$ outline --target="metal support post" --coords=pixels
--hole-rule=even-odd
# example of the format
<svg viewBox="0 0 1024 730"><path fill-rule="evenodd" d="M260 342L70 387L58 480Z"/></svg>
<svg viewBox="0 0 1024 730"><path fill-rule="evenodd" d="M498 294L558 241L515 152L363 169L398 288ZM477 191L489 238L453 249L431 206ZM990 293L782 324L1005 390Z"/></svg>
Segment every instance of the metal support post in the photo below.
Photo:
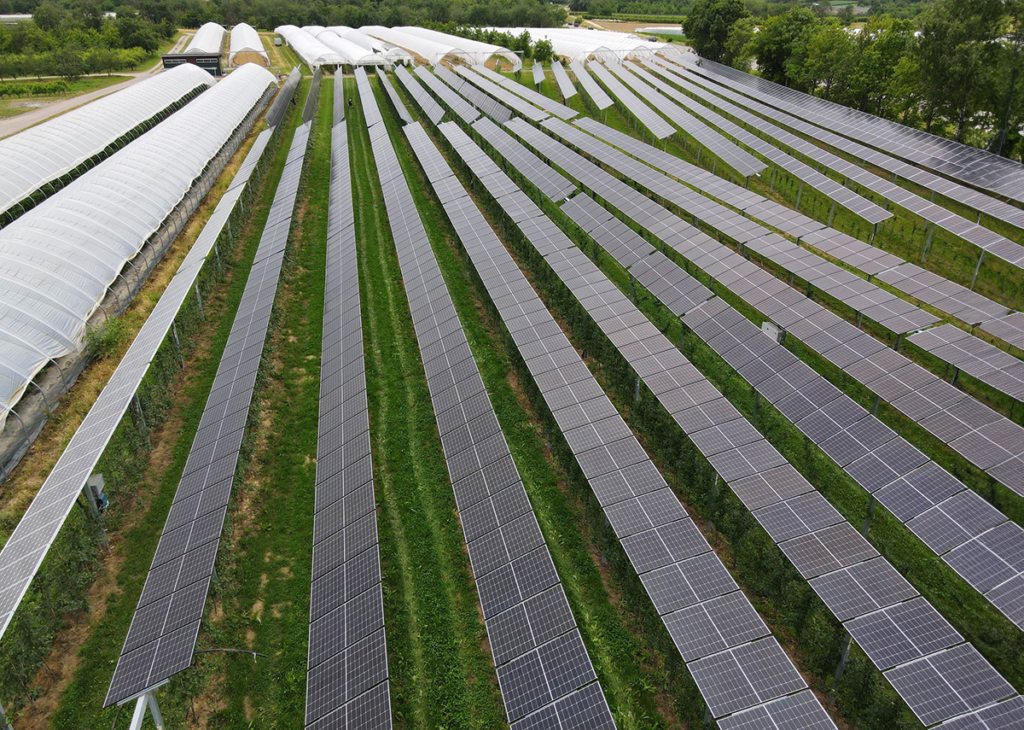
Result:
<svg viewBox="0 0 1024 730"><path fill-rule="evenodd" d="M876 395L871 412L872 416L877 416L878 409L880 405L880 396Z"/></svg>
<svg viewBox="0 0 1024 730"><path fill-rule="evenodd" d="M803 181L801 180L798 190L798 193L796 201L795 210L799 211L802 194L803 185Z"/></svg>
<svg viewBox="0 0 1024 730"><path fill-rule="evenodd" d="M199 282L197 277L194 283L194 288L195 296L197 301L198 309L201 320L205 320L205 315L201 296L198 284Z"/></svg>
<svg viewBox="0 0 1024 730"><path fill-rule="evenodd" d="M863 312L857 312L857 326L859 329L862 325L863 316Z"/></svg>
<svg viewBox="0 0 1024 730"><path fill-rule="evenodd" d="M833 200L830 210L827 226L830 227L832 226L835 212L836 208L836 202L837 201Z"/></svg>
<svg viewBox="0 0 1024 730"><path fill-rule="evenodd" d="M640 390L641 380L638 374L635 381L634 398L634 404L638 403L640 395Z"/></svg>
<svg viewBox="0 0 1024 730"><path fill-rule="evenodd" d="M867 509L866 517L861 530L861 535L866 538L870 528L872 518L876 503L875 495L872 495Z"/></svg>
<svg viewBox="0 0 1024 730"><path fill-rule="evenodd" d="M951 379L951 385L955 385L958 378L959 372L960 374L960 368L955 366L953 375Z"/></svg>
<svg viewBox="0 0 1024 730"><path fill-rule="evenodd" d="M752 422L756 429L758 418L758 409L761 397L759 391L753 388L754 398L753 415Z"/></svg>
<svg viewBox="0 0 1024 730"><path fill-rule="evenodd" d="M970 286L970 290L973 291L974 289L979 272L985 255L985 250L982 250L972 277L971 285Z"/></svg>
<svg viewBox="0 0 1024 730"><path fill-rule="evenodd" d="M713 159L712 172L712 174L715 174L716 169L717 165L717 157Z"/></svg>
<svg viewBox="0 0 1024 730"><path fill-rule="evenodd" d="M773 167L772 169L772 173L770 186L770 190L771 192L774 188L775 180L776 179L777 167Z"/></svg>
<svg viewBox="0 0 1024 730"><path fill-rule="evenodd" d="M635 303L635 279L631 272L630 274L630 299L631 303Z"/></svg>
<svg viewBox="0 0 1024 730"><path fill-rule="evenodd" d="M835 701L835 687L843 676L849 655L851 643L851 635L847 632L844 642L840 660L837 667L833 684L833 689L829 696L829 704L833 705Z"/></svg>
<svg viewBox="0 0 1024 730"><path fill-rule="evenodd" d="M929 231L927 235L921 261L923 263L925 262L931 243L936 223L932 222L929 227Z"/></svg>
<svg viewBox="0 0 1024 730"><path fill-rule="evenodd" d="M898 335L893 347L894 351L898 352L902 342L903 334L898 334Z"/></svg>
<svg viewBox="0 0 1024 730"><path fill-rule="evenodd" d="M868 244L872 246L878 231L879 225L877 222L873 227L871 236Z"/></svg>
<svg viewBox="0 0 1024 730"><path fill-rule="evenodd" d="M164 722L155 698L151 692L146 692L137 699L129 730L142 730L147 709L148 709L157 730L166 730L166 726Z"/></svg>
<svg viewBox="0 0 1024 730"><path fill-rule="evenodd" d="M133 394L131 404L136 414L142 429L144 430L148 430L147 424L144 415L137 393Z"/></svg>
<svg viewBox="0 0 1024 730"><path fill-rule="evenodd" d="M171 330L175 347L181 369L184 369L184 364L182 352L178 335L176 328L176 323L172 322Z"/></svg>

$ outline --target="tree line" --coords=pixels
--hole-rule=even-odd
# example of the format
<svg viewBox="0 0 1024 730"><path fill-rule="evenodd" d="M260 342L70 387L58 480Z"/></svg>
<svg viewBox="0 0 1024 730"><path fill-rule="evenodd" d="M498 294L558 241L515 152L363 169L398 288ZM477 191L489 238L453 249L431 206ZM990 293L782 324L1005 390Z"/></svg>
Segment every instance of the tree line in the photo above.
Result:
<svg viewBox="0 0 1024 730"><path fill-rule="evenodd" d="M817 14L801 6L759 21L741 0L696 0L684 24L685 37L700 55L759 75L767 79L866 112L1020 160L1024 151L1020 128L1024 120L1024 90L1019 80L1024 66L1024 0L935 0L913 19L895 17L885 12L871 14L865 23L853 24L849 16Z"/></svg>
<svg viewBox="0 0 1024 730"><path fill-rule="evenodd" d="M91 1L67 7L48 1L31 9L34 19L11 26L0 25L0 78L56 76L72 80L89 73L108 73L133 68L142 63L158 49L161 42L174 37L176 26L172 23L155 23L129 8L120 8L115 18L109 18Z"/></svg>

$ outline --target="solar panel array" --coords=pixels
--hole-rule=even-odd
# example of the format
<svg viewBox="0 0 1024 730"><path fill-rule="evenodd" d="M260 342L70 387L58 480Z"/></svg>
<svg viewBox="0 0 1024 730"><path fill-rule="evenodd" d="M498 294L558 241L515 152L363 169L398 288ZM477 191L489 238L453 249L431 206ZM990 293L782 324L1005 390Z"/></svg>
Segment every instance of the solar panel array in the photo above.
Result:
<svg viewBox="0 0 1024 730"><path fill-rule="evenodd" d="M871 163L962 203L1019 227L1024 226L1024 213L1021 209L923 169L892 158L876 149L858 144L848 138L861 139L865 144L885 150L899 158L903 157L956 179L965 172L972 176L967 182L1023 202L1019 188L1021 177L1019 164L972 147L937 137L867 114L789 89L718 64L704 61L702 65L692 70L802 118L812 121L821 128L817 133L834 137L833 131L845 136L836 141L845 144L842 148ZM991 181L973 179L974 174L988 166L978 157L1013 168L1017 182L990 188ZM907 134L916 139L908 143L890 144L889 134L863 134L863 129L876 124L887 127L890 133ZM958 171L952 172L941 163L937 167L936 144L952 151ZM849 124L849 117L860 117L864 125ZM681 60L685 62L689 59L684 55Z"/></svg>
<svg viewBox="0 0 1024 730"><path fill-rule="evenodd" d="M258 135L217 206L127 351L26 510L14 531L0 550L0 638L4 634L47 553L83 488L127 410L159 348L164 342L182 305L192 292L207 258L215 246L237 204L246 194L246 185L260 163L274 130L268 129Z"/></svg>
<svg viewBox="0 0 1024 730"><path fill-rule="evenodd" d="M430 119L432 123L436 124L444 117L444 110L412 75L408 71L404 66L399 65L395 69L395 73L410 95L426 116ZM366 110L366 98L363 98L363 105Z"/></svg>
<svg viewBox="0 0 1024 730"><path fill-rule="evenodd" d="M618 64L608 64L608 69L635 92L645 101L712 153L728 164L743 177L757 175L767 167L765 163L726 139L622 66Z"/></svg>
<svg viewBox="0 0 1024 730"><path fill-rule="evenodd" d="M758 713L766 712L772 701L788 695L787 701L803 704L821 728L835 727L784 652L682 506L489 225L466 194L447 201L449 187L458 182L435 149L425 165L453 225L586 478L716 719L734 714L737 723L747 720L742 711L755 706ZM689 384L703 379L679 354L667 368L660 360L676 351L650 322L643 317L548 218L457 125L448 122L439 128L482 184L590 311L624 354L644 361L646 377L656 372L674 388L677 377ZM726 403L711 387L711 400Z"/></svg>
<svg viewBox="0 0 1024 730"><path fill-rule="evenodd" d="M220 363L141 595L103 706L124 702L157 685L190 666L216 556L275 296L311 127L307 123L296 129L288 156Z"/></svg>
<svg viewBox="0 0 1024 730"><path fill-rule="evenodd" d="M519 119L505 125L560 168L638 223L741 299L858 381L961 454L968 461L1019 494L1024 494L1023 428L969 396L778 279L743 256L696 229L649 198ZM920 310L883 316L902 305L912 306L841 269L834 275L816 279L809 271L820 270L821 259L774 234L752 239L749 226L757 226L719 205L720 212L729 217L734 225L716 221L714 225L734 239L749 239L745 246L840 300L895 329L913 330L937 320ZM628 175L665 198L677 196L685 206L700 206L700 201L689 202L695 194L661 175L650 183L652 172L649 168L635 169L632 161L608 148L593 147L596 140L554 119L543 124L558 135L595 149L604 163ZM853 277L846 295L843 275Z"/></svg>
<svg viewBox="0 0 1024 730"><path fill-rule="evenodd" d="M683 356L549 219L544 235L530 234L541 226L536 218L527 225L516 223L697 448L703 454L848 630L922 721L929 725L1016 695L1015 691L883 557L831 506ZM789 675L761 651L765 642L757 641L700 660L690 666L702 692L709 683L718 690L704 693L715 716L743 707L752 695L737 688L752 680L779 687ZM581 225L602 235L614 218L582 193L561 207ZM445 124L445 133L482 182L502 173L466 138L456 142L461 132ZM688 643L700 646L701 627L737 616L724 605L708 606L696 624L677 634L668 626L686 660ZM641 577L659 608L688 595L658 570ZM623 542L628 555L658 564L658 544ZM741 727L774 721L764 706L753 716L723 722L722 727ZM791 727L811 727L829 721L818 705L815 719L796 718ZM918 686L913 679L921 661L927 662L929 687ZM615 245L647 244L637 237L623 241L621 228L611 227ZM742 665L753 657L757 668L750 674ZM484 183L485 189L503 189L500 183ZM614 529L618 529L616 517L605 508ZM936 694L946 703L936 707ZM625 330L616 320L628 320ZM516 220L514 207L506 212ZM640 247L636 255L651 253Z"/></svg>
<svg viewBox="0 0 1024 730"><path fill-rule="evenodd" d="M785 239L718 202L707 198L689 187L616 150L603 142L557 120L546 120L542 125L562 139L689 214L697 221L703 221L740 245L761 255L789 273L795 275L871 320L896 333L913 331L938 322L938 318L924 311L829 261L823 259ZM679 166L677 172L681 178L696 186L699 180L690 180L687 169Z"/></svg>
<svg viewBox="0 0 1024 730"><path fill-rule="evenodd" d="M703 194L720 201L752 218L765 223L795 238L805 241L822 231L844 235L800 213L696 166L686 162L672 154L652 146L587 117L574 123L577 127L655 168L690 185ZM847 236L853 242L871 253L862 255L864 268L870 268L869 264L883 269L901 261L896 257Z"/></svg>
<svg viewBox="0 0 1024 730"><path fill-rule="evenodd" d="M963 286L914 264L897 259L900 263L893 267L872 273L880 280L900 291L970 325L980 325L984 328L1004 320L1011 313L1007 307ZM816 239L810 236L803 241L828 253L833 241ZM843 240L839 252L850 251L853 256L861 256L860 252ZM859 246L875 251L879 250L859 241ZM863 267L851 264L863 271Z"/></svg>
<svg viewBox="0 0 1024 730"><path fill-rule="evenodd" d="M564 200L577 190L576 186L546 165L505 133L496 125L488 119L480 119L473 125L473 129L488 141L504 159L535 185L546 196L557 201Z"/></svg>
<svg viewBox="0 0 1024 730"><path fill-rule="evenodd" d="M332 130L331 173L316 475L306 712L306 728L321 730L338 727L365 730L387 730L392 728L386 643L363 349L358 263L346 123L340 120Z"/></svg>
<svg viewBox="0 0 1024 730"><path fill-rule="evenodd" d="M522 98L479 74L476 71L460 65L455 67L455 71L465 79L500 102L506 107L533 121L540 121L550 116L547 112L529 103Z"/></svg>
<svg viewBox="0 0 1024 730"><path fill-rule="evenodd" d="M787 349L764 336L759 328L719 298L698 306L712 295L707 289L589 197L580 194L562 206L566 214L699 336L749 383L864 488L916 533L932 550L1022 629L1024 624L1024 534L1018 526L845 395ZM956 514L970 513L970 518L957 521ZM935 515L953 514L951 521Z"/></svg>
<svg viewBox="0 0 1024 730"><path fill-rule="evenodd" d="M384 70L380 68L376 69L380 84L387 94L395 110L404 123L411 123L413 119ZM340 87L344 84L336 84Z"/></svg>
<svg viewBox="0 0 1024 730"><path fill-rule="evenodd" d="M1024 626L1024 530L844 394L782 346L762 334L759 328L719 298L688 314L683 321L764 397L898 519L906 524L922 541L1020 628Z"/></svg>
<svg viewBox="0 0 1024 730"><path fill-rule="evenodd" d="M543 83L545 78L543 66L540 62L535 61L535 62L532 68L532 77L534 85L539 85Z"/></svg>
<svg viewBox="0 0 1024 730"><path fill-rule="evenodd" d="M675 132L675 128L652 109L642 102L599 62L593 61L587 67L615 99L626 112L634 117L657 139L662 140L672 136Z"/></svg>
<svg viewBox="0 0 1024 730"><path fill-rule="evenodd" d="M510 110L482 91L458 76L443 66L438 66L433 69L435 74L458 93L465 98L478 109L497 123L501 124L509 120L513 114Z"/></svg>
<svg viewBox="0 0 1024 730"><path fill-rule="evenodd" d="M1018 401L1024 401L1024 362L952 325L945 324L913 335L908 339L911 343Z"/></svg>
<svg viewBox="0 0 1024 730"><path fill-rule="evenodd" d="M1024 312L1012 312L1004 317L987 321L979 325L980 329L1012 345L1020 350L1024 350Z"/></svg>
<svg viewBox="0 0 1024 730"><path fill-rule="evenodd" d="M527 495L507 445L384 124L370 127L371 142L440 435L470 558L508 720L515 729L548 726L615 728L612 717ZM411 145L430 176L436 172L424 154L426 145L434 149L419 124L405 127Z"/></svg>
<svg viewBox="0 0 1024 730"><path fill-rule="evenodd" d="M471 123L480 117L480 112L453 90L432 74L423 66L418 66L415 72L427 87L450 109L467 123ZM411 118L408 122L412 122Z"/></svg>
<svg viewBox="0 0 1024 730"><path fill-rule="evenodd" d="M569 67L586 93L599 111L602 111L614 105L614 101L601 87L587 71L584 66L579 62L574 60L570 62Z"/></svg>
<svg viewBox="0 0 1024 730"><path fill-rule="evenodd" d="M555 80L563 99L567 101L578 93L576 89L565 70L559 61L552 61L551 67Z"/></svg>
<svg viewBox="0 0 1024 730"><path fill-rule="evenodd" d="M667 79L676 80L663 66L644 60L644 68L634 64L626 64L632 72L695 115L732 137L735 141L748 147L868 222L872 224L879 223L893 216L888 211L783 151L760 137L696 101L669 84L648 72L652 71ZM659 57L658 62L663 63Z"/></svg>
<svg viewBox="0 0 1024 730"><path fill-rule="evenodd" d="M789 147L811 158L816 162L837 172L949 232L1008 262L1018 266L1024 265L1024 247L993 231L963 217L900 186L896 183L831 153L815 144L766 121L762 118L746 112L744 121ZM849 143L837 135L830 135L821 129L729 89L712 83L695 73L686 73L681 67L663 60L660 64L675 73L674 83L706 102L726 110L723 97L787 126L858 156L875 157L865 150L847 150ZM913 180L917 177L912 166L904 165L898 168ZM948 186L944 186L943 193L948 192ZM737 109L731 105L729 113Z"/></svg>
<svg viewBox="0 0 1024 730"><path fill-rule="evenodd" d="M577 115L576 111L554 100L507 77L492 71L481 65L474 65L473 70L502 88L518 96L522 97L532 104L563 120L569 120Z"/></svg>
<svg viewBox="0 0 1024 730"><path fill-rule="evenodd" d="M336 75L333 92L333 120L335 124L345 119L345 109L344 86L341 77Z"/></svg>

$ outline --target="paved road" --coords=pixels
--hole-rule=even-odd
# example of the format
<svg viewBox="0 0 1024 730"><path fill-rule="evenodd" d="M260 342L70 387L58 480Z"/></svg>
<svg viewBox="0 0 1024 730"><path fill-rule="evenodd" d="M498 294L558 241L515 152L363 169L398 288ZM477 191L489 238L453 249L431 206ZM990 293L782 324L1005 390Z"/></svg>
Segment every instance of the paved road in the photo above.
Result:
<svg viewBox="0 0 1024 730"><path fill-rule="evenodd" d="M125 88L141 80L151 77L162 70L162 62L158 61L153 67L147 70L130 74L132 78L124 82L81 95L68 98L21 114L16 116L0 120L0 138L9 136L96 99ZM191 36L182 36L169 52L176 52L185 45Z"/></svg>

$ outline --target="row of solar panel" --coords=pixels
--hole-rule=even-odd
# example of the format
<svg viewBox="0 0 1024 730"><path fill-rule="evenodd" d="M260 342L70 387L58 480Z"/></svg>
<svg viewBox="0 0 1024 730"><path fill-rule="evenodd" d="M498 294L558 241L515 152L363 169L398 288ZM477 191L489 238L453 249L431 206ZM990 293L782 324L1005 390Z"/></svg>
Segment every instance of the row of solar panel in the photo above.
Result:
<svg viewBox="0 0 1024 730"><path fill-rule="evenodd" d="M1024 262L1024 247L989 229L966 219L939 205L923 198L891 181L881 177L867 169L847 161L808 141L760 118L754 117L758 128L782 143L839 173L934 224L1010 263L1019 266ZM833 134L721 85L730 83L722 77L715 76L716 85L702 77L695 63L684 61L684 67L665 61L661 64L679 70L678 75L694 83L684 84L687 90L723 108L722 97L742 105L769 119L773 119L804 134L861 158L874 156L859 146L855 147L839 135ZM896 168L915 183L921 179L920 170L905 164ZM940 187L943 194L953 193L951 185L933 183L933 187Z"/></svg>
<svg viewBox="0 0 1024 730"><path fill-rule="evenodd" d="M380 84L383 88L388 96L396 112L404 123L411 123L413 120L409 112L391 81L383 69L377 68L377 73Z"/></svg>
<svg viewBox="0 0 1024 730"><path fill-rule="evenodd" d="M695 444L746 503L756 494L754 515L806 578L819 579L822 598L842 619L850 620L850 631L881 670L891 670L887 676L927 725L1013 697L1013 688L933 609L804 479L783 460L771 461L772 450L754 428L723 399L715 405L716 390L702 379L683 384L674 375L689 365L678 351L651 345L651 340L665 337L655 333L638 348L634 337L643 330L633 325L626 337L610 322L632 307L580 250L542 245L536 247L648 385ZM605 230L613 231L616 245L628 245L621 229L608 225L615 219L582 193L562 207L581 226L603 236ZM681 592L661 589L661 601L676 601ZM930 688L919 687L916 680L922 676L933 682ZM955 692L964 702L951 702L943 692ZM854 574L865 580L866 588L852 578Z"/></svg>
<svg viewBox="0 0 1024 730"><path fill-rule="evenodd" d="M309 124L296 129L285 166L207 402L105 700L105 706L124 701L160 683L190 665L213 568L275 296L309 136Z"/></svg>
<svg viewBox="0 0 1024 730"><path fill-rule="evenodd" d="M578 93L576 89L564 68L559 61L552 61L551 65L551 69L557 85L564 101L567 101Z"/></svg>
<svg viewBox="0 0 1024 730"><path fill-rule="evenodd" d="M543 66L540 62L536 61L535 62L532 68L532 79L535 86L539 86L544 82L545 76Z"/></svg>
<svg viewBox="0 0 1024 730"><path fill-rule="evenodd" d="M977 379L1019 401L1024 401L1024 362L950 324L947 324L912 335L909 340L912 344Z"/></svg>
<svg viewBox="0 0 1024 730"><path fill-rule="evenodd" d="M448 213L455 227L563 434L682 655L721 727L737 727L768 714L781 722L795 708L808 723L800 727L834 727L775 640L629 430L477 208L465 204ZM597 302L614 290L589 282L584 262L569 255L576 250L564 235L456 125L449 123L439 127L458 154L508 215L568 281L579 281ZM658 331L638 312L614 305L600 316L621 345L635 352Z"/></svg>
<svg viewBox="0 0 1024 730"><path fill-rule="evenodd" d="M821 100L737 72L710 62L691 69L711 80L740 92L753 99L791 114L798 119L812 122L806 133L864 161L989 215L1018 227L1024 227L1024 212L1019 208L975 189L954 182L927 169L937 160L930 151L922 157L918 157L922 150L933 150L935 138L929 138L922 144L901 145L895 150L882 147L885 151L867 146L880 139L872 135L873 141L861 137L853 126L842 123L836 128L831 120L849 113L848 109L834 108L826 111L820 108ZM979 155L979 150L959 145L957 154ZM917 157L914 161L922 167L903 162L900 156ZM997 193L1003 195L1018 196L1011 186ZM974 175L978 168L977 161L973 161L967 169ZM906 128L898 128L915 136L922 133ZM942 140L943 144L954 146L949 140ZM752 88L746 82L755 82ZM864 144L856 142L859 137Z"/></svg>
<svg viewBox="0 0 1024 730"><path fill-rule="evenodd" d="M958 451L967 459L1015 491L1024 492L1024 463L1017 454L1024 429L884 345L735 252L691 226L638 191L518 119L507 125L545 156L604 199L617 201L616 207L749 304L868 387ZM560 136L586 147L607 164L627 174L635 172L642 185L671 193L680 192L685 203L693 193L676 190L671 181L644 167L595 140L553 119L543 124ZM746 246L798 271L800 262L811 256L816 266L818 258L774 234L750 241ZM726 228L733 237L748 238L742 232L748 222L736 221L737 214L722 208L733 219L731 227L714 220L713 225ZM894 378L895 370L914 380L913 385Z"/></svg>
<svg viewBox="0 0 1024 730"><path fill-rule="evenodd" d="M531 506L501 430L402 171L383 124L370 129L371 140L428 385L463 528L508 719L514 728L583 723L591 727L615 727ZM423 160L425 137L416 137L419 125L406 128L415 153ZM435 170L425 165L429 177Z"/></svg>
<svg viewBox="0 0 1024 730"><path fill-rule="evenodd" d="M341 120L332 130L331 175L328 217L327 252L316 475L306 714L307 728L341 727L385 730L391 726L387 657L364 361L358 265L346 123Z"/></svg>

